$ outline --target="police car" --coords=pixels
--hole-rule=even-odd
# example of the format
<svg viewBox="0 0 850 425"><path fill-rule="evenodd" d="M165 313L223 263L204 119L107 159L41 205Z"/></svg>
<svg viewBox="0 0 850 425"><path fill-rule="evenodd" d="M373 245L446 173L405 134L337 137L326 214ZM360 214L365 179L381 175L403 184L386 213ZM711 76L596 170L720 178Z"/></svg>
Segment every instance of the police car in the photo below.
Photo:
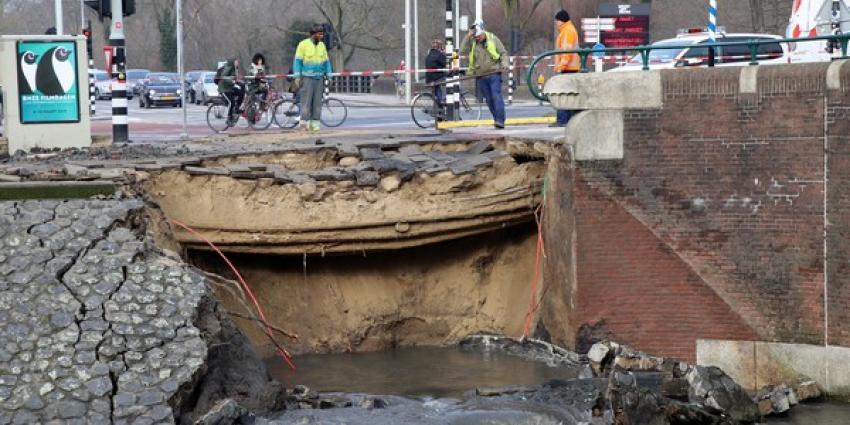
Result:
<svg viewBox="0 0 850 425"><path fill-rule="evenodd" d="M652 47L675 46L691 46L682 48L654 49L649 52L649 69L669 69L691 67L703 67L708 66L709 58L709 48L704 46L710 42L709 34L705 29L696 28L680 31L676 38L662 40L651 44ZM719 46L715 48L715 66L722 67L748 65L751 60L751 53L747 45L737 45L735 46ZM757 52L758 64L771 64L790 63L789 50L787 43L773 43L759 44ZM781 40L781 36L767 34L745 33L737 33L727 34L722 28L718 31L716 39L717 43L730 42L744 42L752 40L764 41ZM642 58L639 54L631 57L623 66L612 69L613 72L639 70L643 68Z"/></svg>

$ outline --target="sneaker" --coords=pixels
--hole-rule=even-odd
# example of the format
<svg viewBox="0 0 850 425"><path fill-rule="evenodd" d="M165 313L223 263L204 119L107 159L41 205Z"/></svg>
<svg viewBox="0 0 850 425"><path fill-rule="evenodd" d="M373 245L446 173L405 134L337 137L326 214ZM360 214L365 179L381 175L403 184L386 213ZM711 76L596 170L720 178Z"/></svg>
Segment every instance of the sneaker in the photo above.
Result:
<svg viewBox="0 0 850 425"><path fill-rule="evenodd" d="M566 127L566 124L564 123L560 123L556 122L551 124L548 126L554 128L561 127Z"/></svg>
<svg viewBox="0 0 850 425"><path fill-rule="evenodd" d="M503 129L505 128L505 124L503 123L496 122L494 125L495 128L498 129Z"/></svg>

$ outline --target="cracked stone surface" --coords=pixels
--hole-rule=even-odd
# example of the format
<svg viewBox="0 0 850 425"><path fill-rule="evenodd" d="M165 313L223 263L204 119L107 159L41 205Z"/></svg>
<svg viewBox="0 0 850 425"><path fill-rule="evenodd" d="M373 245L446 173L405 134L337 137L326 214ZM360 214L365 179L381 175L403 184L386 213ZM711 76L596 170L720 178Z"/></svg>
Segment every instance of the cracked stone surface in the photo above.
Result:
<svg viewBox="0 0 850 425"><path fill-rule="evenodd" d="M174 423L174 416L168 402L181 386L191 381L206 359L207 347L193 321L199 303L206 292L203 278L181 263L146 249L143 241L132 231L129 223L142 206L140 200L73 200L51 201L0 202L0 323L5 324L0 330L0 425L32 423L102 424Z"/></svg>

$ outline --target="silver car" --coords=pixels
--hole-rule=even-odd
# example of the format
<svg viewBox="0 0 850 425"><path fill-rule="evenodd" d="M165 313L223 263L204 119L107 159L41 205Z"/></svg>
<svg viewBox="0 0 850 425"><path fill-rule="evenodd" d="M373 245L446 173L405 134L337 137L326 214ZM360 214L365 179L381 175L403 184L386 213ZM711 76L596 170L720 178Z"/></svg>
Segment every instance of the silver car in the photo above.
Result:
<svg viewBox="0 0 850 425"><path fill-rule="evenodd" d="M199 105L205 105L207 104L219 96L218 87L214 82L215 72L204 72L193 85L192 88L195 94L195 103Z"/></svg>
<svg viewBox="0 0 850 425"><path fill-rule="evenodd" d="M112 98L112 90L111 86L112 80L109 76L109 74L101 70L91 70L95 80L95 98L98 100L108 100Z"/></svg>

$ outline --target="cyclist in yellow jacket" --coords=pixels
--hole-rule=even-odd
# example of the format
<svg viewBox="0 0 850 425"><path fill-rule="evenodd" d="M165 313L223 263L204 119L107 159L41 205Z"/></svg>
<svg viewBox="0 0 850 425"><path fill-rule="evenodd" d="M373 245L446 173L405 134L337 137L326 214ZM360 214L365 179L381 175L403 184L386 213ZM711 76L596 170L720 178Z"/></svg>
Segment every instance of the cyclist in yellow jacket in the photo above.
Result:
<svg viewBox="0 0 850 425"><path fill-rule="evenodd" d="M301 81L299 95L301 106L301 119L309 132L318 132L320 128L320 123L324 83L323 79L332 72L332 68L325 44L323 43L324 29L322 25L316 23L310 31L310 37L300 42L296 50L293 67L293 74Z"/></svg>
<svg viewBox="0 0 850 425"><path fill-rule="evenodd" d="M556 25L558 26L558 34L555 45L555 50L575 50L579 48L579 39L577 31L567 11L562 9L555 16ZM579 55L575 53L555 55L555 71L561 73L575 73L579 72L581 68ZM558 110L556 123L552 126L561 127L566 126L572 115L572 111L566 110Z"/></svg>

